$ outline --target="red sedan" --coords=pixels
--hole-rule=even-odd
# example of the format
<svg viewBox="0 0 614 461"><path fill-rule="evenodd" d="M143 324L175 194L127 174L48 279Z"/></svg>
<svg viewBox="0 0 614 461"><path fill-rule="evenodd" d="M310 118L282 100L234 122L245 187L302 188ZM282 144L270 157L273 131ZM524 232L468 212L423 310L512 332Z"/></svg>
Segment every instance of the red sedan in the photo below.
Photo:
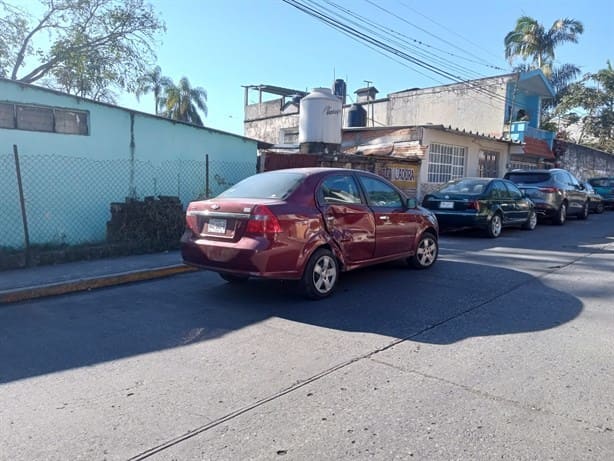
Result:
<svg viewBox="0 0 614 461"><path fill-rule="evenodd" d="M341 272L398 259L406 260L413 267L423 269L434 265L438 255L438 223L433 213L418 206L386 179L365 171L334 168L296 168L261 173L244 179L215 198L189 203L186 215L186 230L181 239L182 256L186 264L217 272L228 282L244 281L251 277L298 280L306 296L313 299L324 298L333 292Z"/></svg>

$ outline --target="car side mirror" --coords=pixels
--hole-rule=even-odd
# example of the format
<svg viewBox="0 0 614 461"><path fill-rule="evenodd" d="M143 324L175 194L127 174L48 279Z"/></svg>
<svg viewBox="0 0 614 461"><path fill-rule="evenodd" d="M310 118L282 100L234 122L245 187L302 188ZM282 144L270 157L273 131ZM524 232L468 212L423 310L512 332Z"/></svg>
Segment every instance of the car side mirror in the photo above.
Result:
<svg viewBox="0 0 614 461"><path fill-rule="evenodd" d="M406 204L406 205L408 209L412 209L417 207L417 202L415 198L408 198Z"/></svg>

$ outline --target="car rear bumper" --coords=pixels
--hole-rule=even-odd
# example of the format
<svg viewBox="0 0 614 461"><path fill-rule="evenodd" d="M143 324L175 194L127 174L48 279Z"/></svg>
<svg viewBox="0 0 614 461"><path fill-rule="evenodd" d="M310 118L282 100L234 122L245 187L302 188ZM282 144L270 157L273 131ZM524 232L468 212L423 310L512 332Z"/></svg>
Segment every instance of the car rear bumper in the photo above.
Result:
<svg viewBox="0 0 614 461"><path fill-rule="evenodd" d="M227 243L198 238L194 238L192 232L186 232L181 239L181 253L184 263L198 268L221 272L237 274L253 277L284 279L297 279L302 275L294 268L289 267L285 270L280 270L280 260L292 261L293 257L289 254L287 246L283 245L276 246L265 239L260 240L255 238L243 239L239 242ZM273 265L277 270L270 270Z"/></svg>
<svg viewBox="0 0 614 461"><path fill-rule="evenodd" d="M547 202L543 202L533 199L534 204L534 208L536 213L538 217L544 217L551 218L555 216L558 212L558 207L552 204Z"/></svg>
<svg viewBox="0 0 614 461"><path fill-rule="evenodd" d="M461 228L465 227L486 228L490 220L487 215L479 215L474 212L456 212L452 213L442 212L435 212L440 228L445 229Z"/></svg>

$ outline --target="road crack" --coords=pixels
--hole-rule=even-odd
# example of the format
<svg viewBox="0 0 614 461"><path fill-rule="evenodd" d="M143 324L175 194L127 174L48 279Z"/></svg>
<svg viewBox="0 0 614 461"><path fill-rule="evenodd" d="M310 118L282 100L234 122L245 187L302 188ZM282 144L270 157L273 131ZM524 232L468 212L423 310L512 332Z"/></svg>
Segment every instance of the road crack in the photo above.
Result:
<svg viewBox="0 0 614 461"><path fill-rule="evenodd" d="M521 281L511 287L451 316L427 326L408 336L395 340L384 346L347 360L310 377L296 382L288 387L207 423L129 458L128 461L140 461L150 457L253 410L282 397L365 359L372 359L375 355L388 350L404 342L410 341L428 332L475 311L501 298L530 283L534 283L576 263L581 260L608 249L611 244L605 244L601 250L582 254L568 263L552 269L545 273L528 280ZM425 377L442 381L486 398L496 401L509 403L527 409L558 417L566 417L535 406L527 407L518 402L455 383L433 376L422 374ZM575 421L590 426L595 430L601 432L611 432L612 428L596 425L581 419L572 419ZM378 362L385 365L393 366L384 362ZM411 372L421 374L416 371Z"/></svg>

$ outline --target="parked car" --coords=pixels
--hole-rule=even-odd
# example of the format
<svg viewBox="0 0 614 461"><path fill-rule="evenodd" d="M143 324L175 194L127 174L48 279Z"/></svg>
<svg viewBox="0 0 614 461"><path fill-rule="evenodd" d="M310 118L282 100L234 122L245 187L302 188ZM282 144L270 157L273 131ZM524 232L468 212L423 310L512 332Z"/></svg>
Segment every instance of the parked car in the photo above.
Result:
<svg viewBox="0 0 614 461"><path fill-rule="evenodd" d="M518 169L505 173L504 178L513 181L535 204L535 208L539 217L551 219L554 224L563 225L569 215L574 215L579 219L587 219L589 211L588 193L573 174L563 169L544 169L528 170Z"/></svg>
<svg viewBox="0 0 614 461"><path fill-rule="evenodd" d="M422 203L424 207L433 211L436 215L441 228L460 228L469 227L485 229L490 237L495 238L500 235L504 226L519 226L525 229L534 230L538 221L533 202L522 193L514 183L503 179L491 178L463 178L448 182L438 190L425 196Z"/></svg>
<svg viewBox="0 0 614 461"><path fill-rule="evenodd" d="M585 188L588 195L589 205L589 211L598 214L603 213L604 209L604 201L601 195L598 194L589 182L582 183Z"/></svg>
<svg viewBox="0 0 614 461"><path fill-rule="evenodd" d="M603 199L605 208L606 207L614 208L614 177L598 177L589 179L588 181L595 190Z"/></svg>
<svg viewBox="0 0 614 461"><path fill-rule="evenodd" d="M298 168L266 172L244 179L215 198L189 203L186 214L186 229L181 239L182 258L187 264L217 272L227 282L242 282L251 277L298 280L305 295L313 299L324 298L333 292L341 272L401 258L414 268L425 269L434 265L438 255L438 222L431 212L420 207L384 178L365 171L335 168Z"/></svg>

